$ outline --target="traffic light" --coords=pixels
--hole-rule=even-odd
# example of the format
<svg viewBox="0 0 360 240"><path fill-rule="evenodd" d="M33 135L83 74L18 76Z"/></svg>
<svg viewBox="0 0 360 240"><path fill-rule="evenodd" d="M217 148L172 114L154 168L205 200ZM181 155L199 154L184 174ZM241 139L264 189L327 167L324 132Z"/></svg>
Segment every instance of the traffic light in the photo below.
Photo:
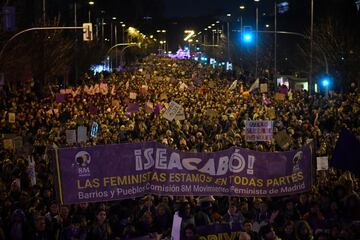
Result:
<svg viewBox="0 0 360 240"><path fill-rule="evenodd" d="M93 36L92 23L83 23L83 41L91 41L93 40Z"/></svg>
<svg viewBox="0 0 360 240"><path fill-rule="evenodd" d="M322 76L321 76L319 80L319 84L324 91L327 92L331 89L333 83L333 79L331 75L327 74L326 74Z"/></svg>
<svg viewBox="0 0 360 240"><path fill-rule="evenodd" d="M248 44L252 43L254 40L254 36L251 26L245 26L244 28L243 26L242 35L242 42Z"/></svg>

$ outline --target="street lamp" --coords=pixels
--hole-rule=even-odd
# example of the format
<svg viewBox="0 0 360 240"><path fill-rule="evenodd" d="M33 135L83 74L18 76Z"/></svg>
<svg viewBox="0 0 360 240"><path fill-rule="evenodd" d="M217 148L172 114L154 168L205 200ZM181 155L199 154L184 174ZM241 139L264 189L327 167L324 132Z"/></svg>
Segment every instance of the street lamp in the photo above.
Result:
<svg viewBox="0 0 360 240"><path fill-rule="evenodd" d="M90 1L88 2L89 6L88 17L88 21L90 24L91 20L91 7L96 3L94 1Z"/></svg>
<svg viewBox="0 0 360 240"><path fill-rule="evenodd" d="M259 11L258 4L256 4L256 61L255 78L259 77L258 76L258 32L259 16ZM259 0L255 0L253 1L257 3L261 1Z"/></svg>
<svg viewBox="0 0 360 240"><path fill-rule="evenodd" d="M124 44L125 40L125 29L126 25L124 24L120 25L122 26L122 41Z"/></svg>
<svg viewBox="0 0 360 240"><path fill-rule="evenodd" d="M230 62L230 34L229 19L227 22L227 52L228 62ZM231 13L228 13L227 16L229 18L231 17Z"/></svg>

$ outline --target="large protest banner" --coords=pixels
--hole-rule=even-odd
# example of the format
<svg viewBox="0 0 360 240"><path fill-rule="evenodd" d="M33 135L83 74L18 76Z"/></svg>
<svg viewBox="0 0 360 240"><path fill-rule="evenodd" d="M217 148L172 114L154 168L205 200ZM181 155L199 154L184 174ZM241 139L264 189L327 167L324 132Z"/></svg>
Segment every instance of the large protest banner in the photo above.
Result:
<svg viewBox="0 0 360 240"><path fill-rule="evenodd" d="M313 147L311 143L295 151L281 152L260 152L234 147L219 152L201 153L181 152L155 142L104 145L82 148L64 148L59 150L59 157L56 161L60 199L61 203L68 204L73 203L107 201L138 197L148 194L185 196L189 195L202 196L211 195L224 196L279 196L293 194L308 191L311 186L311 165L313 154Z"/></svg>
<svg viewBox="0 0 360 240"><path fill-rule="evenodd" d="M261 120L254 121L256 120L252 121L245 121L245 135L246 141L250 142L255 141L271 141L273 136L273 121Z"/></svg>

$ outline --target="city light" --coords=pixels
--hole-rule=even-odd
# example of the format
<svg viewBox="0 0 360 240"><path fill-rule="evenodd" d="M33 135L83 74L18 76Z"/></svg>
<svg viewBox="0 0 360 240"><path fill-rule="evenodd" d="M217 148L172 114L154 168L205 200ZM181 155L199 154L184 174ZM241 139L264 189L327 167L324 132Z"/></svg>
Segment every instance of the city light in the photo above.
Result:
<svg viewBox="0 0 360 240"><path fill-rule="evenodd" d="M243 27L242 38L242 42L247 43L245 44L249 44L253 42L254 40L254 34L252 30L252 27L250 26L245 26Z"/></svg>
<svg viewBox="0 0 360 240"><path fill-rule="evenodd" d="M244 10L242 9L245 9L245 7L246 6L242 5L241 4L240 9Z"/></svg>
<svg viewBox="0 0 360 240"><path fill-rule="evenodd" d="M327 78L326 78L322 80L322 84L324 87L328 87L330 83L330 80Z"/></svg>
<svg viewBox="0 0 360 240"><path fill-rule="evenodd" d="M250 33L244 33L243 40L243 41L248 43L252 42L252 34Z"/></svg>
<svg viewBox="0 0 360 240"><path fill-rule="evenodd" d="M88 4L90 5L94 5L96 3L93 1L89 1Z"/></svg>

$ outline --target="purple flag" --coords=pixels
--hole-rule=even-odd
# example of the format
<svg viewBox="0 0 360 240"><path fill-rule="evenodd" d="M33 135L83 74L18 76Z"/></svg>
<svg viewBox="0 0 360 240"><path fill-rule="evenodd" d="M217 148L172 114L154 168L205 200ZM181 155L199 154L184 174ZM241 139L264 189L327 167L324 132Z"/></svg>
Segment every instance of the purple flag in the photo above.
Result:
<svg viewBox="0 0 360 240"><path fill-rule="evenodd" d="M157 115L160 114L161 109L163 108L162 105L158 104L157 103L154 109L154 113Z"/></svg>

